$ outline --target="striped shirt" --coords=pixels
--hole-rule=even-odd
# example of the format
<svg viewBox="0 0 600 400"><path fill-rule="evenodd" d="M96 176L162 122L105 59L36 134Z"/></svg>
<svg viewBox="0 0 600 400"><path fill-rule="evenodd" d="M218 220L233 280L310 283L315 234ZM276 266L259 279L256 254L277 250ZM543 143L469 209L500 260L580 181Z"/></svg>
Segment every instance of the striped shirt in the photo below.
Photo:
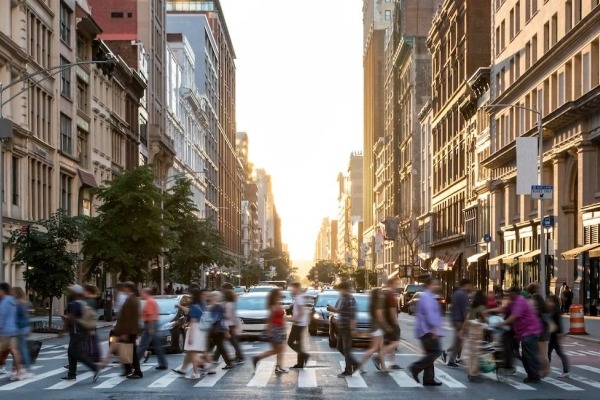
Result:
<svg viewBox="0 0 600 400"><path fill-rule="evenodd" d="M337 308L339 315L338 328L346 329L351 327L351 322L356 319L356 313L357 309L356 306L356 302L354 298L350 293L348 295L340 297L340 299Z"/></svg>

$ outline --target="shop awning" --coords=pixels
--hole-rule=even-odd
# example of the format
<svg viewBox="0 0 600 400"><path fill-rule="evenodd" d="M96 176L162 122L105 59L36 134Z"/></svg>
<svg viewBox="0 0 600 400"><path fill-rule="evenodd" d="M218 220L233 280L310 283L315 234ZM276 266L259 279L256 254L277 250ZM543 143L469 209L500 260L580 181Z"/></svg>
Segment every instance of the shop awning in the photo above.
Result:
<svg viewBox="0 0 600 400"><path fill-rule="evenodd" d="M437 257L436 257L432 263L432 270L442 271L451 270L457 262L462 253L450 253Z"/></svg>
<svg viewBox="0 0 600 400"><path fill-rule="evenodd" d="M79 167L78 172L82 186L86 187L97 188L98 186L94 175L91 173L80 168Z"/></svg>
<svg viewBox="0 0 600 400"><path fill-rule="evenodd" d="M505 254L499 255L488 260L488 265L498 265L502 260L510 255L511 254L507 253Z"/></svg>
<svg viewBox="0 0 600 400"><path fill-rule="evenodd" d="M487 253L489 252L483 252L471 256L467 258L467 263L469 264L473 263L477 263L479 260L489 254Z"/></svg>
<svg viewBox="0 0 600 400"><path fill-rule="evenodd" d="M388 281L390 279L392 279L399 275L399 270L396 270L396 271L387 276Z"/></svg>
<svg viewBox="0 0 600 400"><path fill-rule="evenodd" d="M592 258L600 257L600 248L596 248L594 249L589 251L589 257Z"/></svg>
<svg viewBox="0 0 600 400"><path fill-rule="evenodd" d="M577 247L562 253L563 259L568 260L573 260L578 259L579 255L587 251L590 251L590 257L596 257L600 256L600 249L596 250L596 248L600 248L600 244L596 243L597 244L589 244ZM592 253L596 253L598 255L592 255ZM593 252L589 250L594 250Z"/></svg>
<svg viewBox="0 0 600 400"><path fill-rule="evenodd" d="M439 258L436 257L432 262L431 266L431 270L434 271L444 271L445 267L445 264L443 260Z"/></svg>
<svg viewBox="0 0 600 400"><path fill-rule="evenodd" d="M526 251L521 251L510 255L509 256L502 259L502 262L505 264L512 264L518 261L518 258L522 256L528 252Z"/></svg>
<svg viewBox="0 0 600 400"><path fill-rule="evenodd" d="M535 257L539 257L541 253L541 250L539 249L532 251L525 254L519 257L518 261L520 262L518 263L523 263L532 262Z"/></svg>
<svg viewBox="0 0 600 400"><path fill-rule="evenodd" d="M431 257L431 253L427 252L420 252L419 254L418 252L418 256L422 261L426 261L430 259Z"/></svg>

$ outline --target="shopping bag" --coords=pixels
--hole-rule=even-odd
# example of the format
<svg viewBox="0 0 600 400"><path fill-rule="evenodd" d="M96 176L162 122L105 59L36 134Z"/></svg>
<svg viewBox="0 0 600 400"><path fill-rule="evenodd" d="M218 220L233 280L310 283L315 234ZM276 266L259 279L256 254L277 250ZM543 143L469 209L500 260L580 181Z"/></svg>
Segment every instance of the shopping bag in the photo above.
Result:
<svg viewBox="0 0 600 400"><path fill-rule="evenodd" d="M133 362L133 344L131 343L119 343L118 348L118 354L119 362L122 364L132 364Z"/></svg>
<svg viewBox="0 0 600 400"><path fill-rule="evenodd" d="M492 353L485 353L481 355L479 359L480 363L480 372L485 373L493 372L497 367L494 357Z"/></svg>
<svg viewBox="0 0 600 400"><path fill-rule="evenodd" d="M31 363L35 363L36 360L39 354L42 347L42 341L28 340L27 343L28 348L30 356Z"/></svg>

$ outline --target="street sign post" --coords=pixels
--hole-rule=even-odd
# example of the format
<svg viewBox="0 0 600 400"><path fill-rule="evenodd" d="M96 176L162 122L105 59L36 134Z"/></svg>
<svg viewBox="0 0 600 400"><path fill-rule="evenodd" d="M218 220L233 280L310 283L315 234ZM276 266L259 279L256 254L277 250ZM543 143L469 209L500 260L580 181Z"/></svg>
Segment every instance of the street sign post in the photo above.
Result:
<svg viewBox="0 0 600 400"><path fill-rule="evenodd" d="M483 238L484 242L486 243L490 243L492 240L492 238L490 234L485 234Z"/></svg>
<svg viewBox="0 0 600 400"><path fill-rule="evenodd" d="M554 217L552 216L548 216L543 218L542 223L543 227L547 229L553 227L554 223Z"/></svg>
<svg viewBox="0 0 600 400"><path fill-rule="evenodd" d="M553 197L553 186L551 185L532 185L531 188L531 198L534 199L546 200L545 199L551 200Z"/></svg>

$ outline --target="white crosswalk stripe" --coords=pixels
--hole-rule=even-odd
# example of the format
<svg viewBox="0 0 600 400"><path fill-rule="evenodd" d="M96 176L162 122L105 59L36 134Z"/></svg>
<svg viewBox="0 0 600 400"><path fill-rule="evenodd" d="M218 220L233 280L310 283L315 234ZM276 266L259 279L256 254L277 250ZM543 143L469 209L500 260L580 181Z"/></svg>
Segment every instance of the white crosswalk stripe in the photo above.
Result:
<svg viewBox="0 0 600 400"><path fill-rule="evenodd" d="M313 368L317 365L316 361L308 361L305 369L300 369L298 373L298 388L313 388L318 387L316 372L317 371Z"/></svg>
<svg viewBox="0 0 600 400"><path fill-rule="evenodd" d="M221 378L226 375L229 370L222 370L227 364L223 362L217 367L215 371L216 375L209 375L205 377L196 384L195 387L214 387Z"/></svg>
<svg viewBox="0 0 600 400"><path fill-rule="evenodd" d="M585 384L591 386L598 388L600 388L600 382L597 382L577 374L570 373L569 375L569 379ZM562 370L558 368L552 367L551 370L559 374L562 373Z"/></svg>
<svg viewBox="0 0 600 400"><path fill-rule="evenodd" d="M581 369L582 369L599 374L600 374L600 368L598 368L586 365L575 365L574 367Z"/></svg>
<svg viewBox="0 0 600 400"><path fill-rule="evenodd" d="M77 376L77 380L64 380L55 384L45 389L49 390L58 390L65 389L74 385L78 382L88 379L93 377L94 373L90 371L84 373Z"/></svg>
<svg viewBox="0 0 600 400"><path fill-rule="evenodd" d="M13 390L35 382L37 382L50 377L57 375L66 371L62 366L60 368L49 371L45 373L40 374L33 377L25 380L17 381L10 383L6 385L0 386L0 391L4 391Z"/></svg>
<svg viewBox="0 0 600 400"><path fill-rule="evenodd" d="M108 389L113 388L119 384L127 380L127 378L123 376L119 376L122 374L113 374L118 376L114 376L111 373L111 377L107 380L100 384L96 386L94 386L94 389ZM141 367L141 371L144 372L153 367L151 366L146 365Z"/></svg>
<svg viewBox="0 0 600 400"><path fill-rule="evenodd" d="M450 376L450 375L438 368L435 368L435 375L437 379L444 384L451 388L466 388L466 386Z"/></svg>
<svg viewBox="0 0 600 400"><path fill-rule="evenodd" d="M389 373L392 378L400 387L407 388L422 388L423 386L415 381L413 378L409 377L407 373L403 371L393 371Z"/></svg>
<svg viewBox="0 0 600 400"><path fill-rule="evenodd" d="M561 389L568 391L579 391L584 390L580 388L563 381L558 380L554 378L549 377L545 377L544 379L543 377L543 382L547 383L554 386L558 387ZM526 372L523 367L517 367L517 372L523 375L526 375Z"/></svg>
<svg viewBox="0 0 600 400"><path fill-rule="evenodd" d="M247 385L249 387L266 387L269 381L275 367L275 361L265 360L267 361L261 361L257 366L255 373L250 381Z"/></svg>
<svg viewBox="0 0 600 400"><path fill-rule="evenodd" d="M345 379L349 388L364 388L368 387L368 386L360 374L358 372L350 376L346 376ZM344 361L340 361L340 365L342 373L345 369L345 363Z"/></svg>
<svg viewBox="0 0 600 400"><path fill-rule="evenodd" d="M148 387L151 388L164 388L168 386L176 380L182 377L181 376L181 375L176 373L172 371L170 371L164 375L160 378L151 383ZM176 370L180 370L182 367L182 365L179 365L176 369Z"/></svg>

